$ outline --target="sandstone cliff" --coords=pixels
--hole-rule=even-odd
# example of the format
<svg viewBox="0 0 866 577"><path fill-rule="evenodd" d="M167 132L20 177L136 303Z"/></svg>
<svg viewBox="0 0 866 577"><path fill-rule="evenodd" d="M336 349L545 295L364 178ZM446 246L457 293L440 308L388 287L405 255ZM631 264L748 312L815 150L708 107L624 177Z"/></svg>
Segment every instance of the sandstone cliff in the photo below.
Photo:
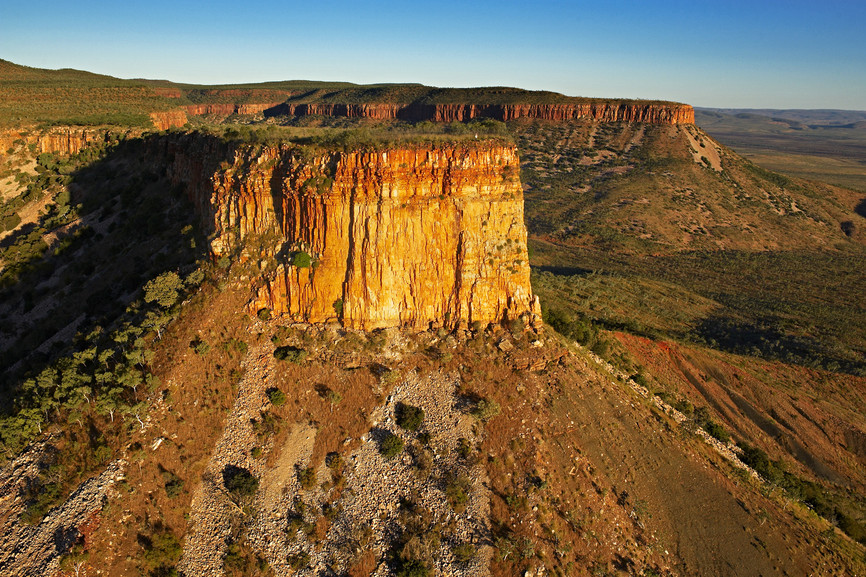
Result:
<svg viewBox="0 0 866 577"><path fill-rule="evenodd" d="M186 112L182 110L172 110L174 111L162 112L154 112L150 114L151 120L157 130L167 130L171 128L184 126L188 121Z"/></svg>
<svg viewBox="0 0 866 577"><path fill-rule="evenodd" d="M192 115L225 115L238 114L243 115L260 114L281 104L280 102L273 102L269 103L238 104L224 103L199 104L184 106L185 113Z"/></svg>
<svg viewBox="0 0 866 577"><path fill-rule="evenodd" d="M577 104L498 104L486 105L464 104L424 104L420 103L402 104L330 104L318 103L296 104L287 103L265 109L265 115L311 115L357 117L376 119L398 119L410 121L422 121L426 120L440 122L466 121L475 118L490 118L503 121L526 118L560 121L576 119L585 119L601 122L638 122L658 124L694 124L694 109L689 105L603 101Z"/></svg>
<svg viewBox="0 0 866 577"><path fill-rule="evenodd" d="M11 130L0 133L0 157L4 156L9 149L22 142L28 145L35 145L35 153L74 154L89 146L107 142L118 137L120 133L104 129L98 129L67 127L59 127L45 130ZM127 131L126 134L130 134L135 131Z"/></svg>
<svg viewBox="0 0 866 577"><path fill-rule="evenodd" d="M314 154L289 145L234 150L233 159L215 171L200 160L220 144L177 142L173 146L173 179L187 183L193 199L214 235L212 249L215 255L230 254L242 239L261 242L261 277L253 282L252 312L265 307L300 321L319 322L338 320L349 327L369 330L388 326L453 327L492 322L540 312L531 292L518 158L514 147L482 143L418 147L372 152L335 152Z"/></svg>

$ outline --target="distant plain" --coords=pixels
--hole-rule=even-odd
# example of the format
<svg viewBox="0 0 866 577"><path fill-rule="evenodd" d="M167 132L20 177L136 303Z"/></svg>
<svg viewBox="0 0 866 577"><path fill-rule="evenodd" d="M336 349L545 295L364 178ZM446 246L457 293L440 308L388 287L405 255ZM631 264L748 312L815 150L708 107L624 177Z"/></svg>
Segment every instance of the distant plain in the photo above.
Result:
<svg viewBox="0 0 866 577"><path fill-rule="evenodd" d="M822 181L866 192L866 111L817 110L719 109L695 108L696 123L716 139L750 160L768 169L796 177Z"/></svg>

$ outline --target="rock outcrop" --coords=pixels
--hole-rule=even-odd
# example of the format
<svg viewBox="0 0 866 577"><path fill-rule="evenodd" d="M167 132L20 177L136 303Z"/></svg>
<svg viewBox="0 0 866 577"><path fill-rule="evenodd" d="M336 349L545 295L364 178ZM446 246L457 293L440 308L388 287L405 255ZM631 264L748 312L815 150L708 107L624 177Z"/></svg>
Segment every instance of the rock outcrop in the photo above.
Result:
<svg viewBox="0 0 866 577"><path fill-rule="evenodd" d="M594 101L585 103L543 104L499 104L487 105L465 104L424 104L420 103L402 104L333 104L317 103L295 104L287 103L265 109L264 113L269 116L286 115L314 115L370 118L379 120L396 119L411 121L428 121L442 122L465 121L477 118L490 118L503 121L525 118L559 121L577 119L585 119L600 122L637 122L659 124L694 124L694 111L692 106L683 104L606 101Z"/></svg>
<svg viewBox="0 0 866 577"><path fill-rule="evenodd" d="M173 141L173 179L187 183L193 199L213 234L212 249L215 256L232 254L244 239L248 254L263 272L253 283L252 312L265 308L300 321L317 322L339 321L348 327L367 330L393 326L427 327L434 326L457 327L539 314L537 302L531 293L518 159L515 147L489 143L417 146L379 151L313 153L291 145L237 148L218 170L201 161L222 145L200 137L198 143ZM258 243L260 253L249 250Z"/></svg>
<svg viewBox="0 0 866 577"><path fill-rule="evenodd" d="M149 115L155 128L158 130L166 130L177 127L182 127L188 122L188 118L186 112L182 110L172 110L174 111L160 112L154 112Z"/></svg>
<svg viewBox="0 0 866 577"><path fill-rule="evenodd" d="M221 103L203 104L189 105L184 107L185 113L191 115L230 115L234 114L249 115L260 114L281 104L280 102L272 102L270 103L261 103L243 104Z"/></svg>
<svg viewBox="0 0 866 577"><path fill-rule="evenodd" d="M121 133L104 129L98 129L67 127L60 127L44 130L12 130L0 133L0 157L4 156L8 150L12 149L19 144L34 145L36 153L75 154L87 147L105 143L118 138ZM131 134L132 130L126 133Z"/></svg>

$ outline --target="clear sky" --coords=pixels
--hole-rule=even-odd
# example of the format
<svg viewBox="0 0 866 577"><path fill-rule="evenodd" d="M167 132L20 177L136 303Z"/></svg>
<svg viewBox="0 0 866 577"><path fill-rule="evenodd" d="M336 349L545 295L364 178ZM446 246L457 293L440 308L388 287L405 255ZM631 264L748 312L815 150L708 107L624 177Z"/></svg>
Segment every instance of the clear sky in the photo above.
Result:
<svg viewBox="0 0 866 577"><path fill-rule="evenodd" d="M408 82L457 87L502 85L551 90L575 96L665 99L710 107L866 109L866 0L770 0L556 1L479 0L423 2L380 0L284 1L91 0L0 0L0 58L33 67L82 69L125 78L143 77L195 83L228 83L299 79L348 81L357 83Z"/></svg>

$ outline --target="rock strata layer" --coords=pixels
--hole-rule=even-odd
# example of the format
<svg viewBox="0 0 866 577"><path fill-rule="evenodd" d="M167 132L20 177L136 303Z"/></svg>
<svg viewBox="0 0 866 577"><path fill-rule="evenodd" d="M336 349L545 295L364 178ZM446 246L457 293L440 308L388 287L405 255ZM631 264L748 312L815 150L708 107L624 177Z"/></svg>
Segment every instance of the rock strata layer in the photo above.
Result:
<svg viewBox="0 0 866 577"><path fill-rule="evenodd" d="M10 130L0 133L0 157L5 156L7 152L19 144L33 145L36 153L76 154L86 147L107 143L120 137L120 133L104 129L96 129L72 127L58 127L44 130Z"/></svg>
<svg viewBox="0 0 866 577"><path fill-rule="evenodd" d="M252 312L265 308L302 322L341 322L348 327L367 330L395 326L426 328L433 326L457 327L479 322L484 324L527 315L534 319L540 310L531 292L518 158L514 147L488 143L432 145L377 151L315 153L289 145L237 148L218 169L201 161L210 153L196 148L220 146L206 141L195 144L175 140L171 151L173 179L186 184L213 237L211 249L216 257L234 254L244 240L247 258L254 259L263 274L253 282Z"/></svg>
<svg viewBox="0 0 866 577"><path fill-rule="evenodd" d="M694 109L691 105L601 101L581 104L501 104L487 105L465 104L424 104L420 103L402 104L329 104L319 103L297 104L287 103L263 110L265 116L290 115L312 115L368 118L382 120L397 119L411 121L427 121L444 122L465 121L477 118L489 118L504 121L526 118L557 121L584 119L599 122L636 122L658 124L694 124Z"/></svg>

